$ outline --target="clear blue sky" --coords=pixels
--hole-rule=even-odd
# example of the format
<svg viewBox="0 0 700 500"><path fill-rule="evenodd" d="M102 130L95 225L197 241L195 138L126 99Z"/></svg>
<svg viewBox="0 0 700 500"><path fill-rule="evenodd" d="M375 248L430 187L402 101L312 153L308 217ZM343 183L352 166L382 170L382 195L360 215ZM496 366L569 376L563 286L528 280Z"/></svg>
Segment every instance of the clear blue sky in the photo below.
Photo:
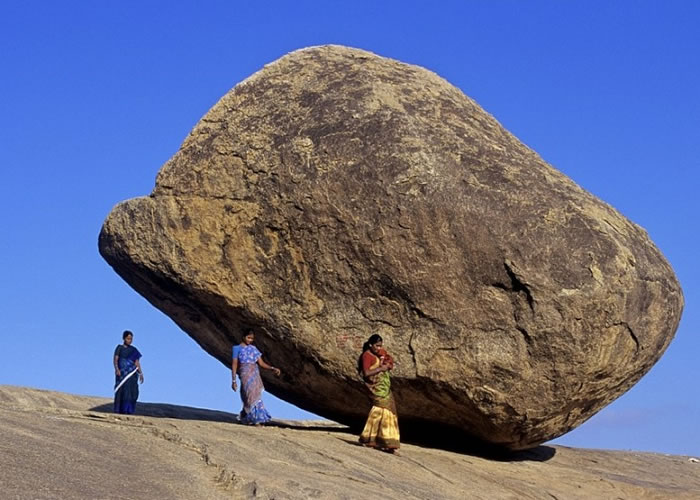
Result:
<svg viewBox="0 0 700 500"><path fill-rule="evenodd" d="M241 407L226 368L205 353L167 318L129 288L97 254L97 237L104 218L118 201L150 193L157 172L204 113L236 83L292 49L335 42L430 68L463 90L547 161L646 229L675 269L685 292L686 308L677 336L659 363L632 390L557 443L578 446L700 455L700 402L698 384L700 277L697 264L700 146L700 2L684 1L419 1L196 1L36 1L4 2L0 8L0 233L2 361L0 383L110 397L113 379L110 357L123 329L133 329L147 375L140 399L236 411ZM310 415L267 395L268 407L276 417L304 418Z"/></svg>

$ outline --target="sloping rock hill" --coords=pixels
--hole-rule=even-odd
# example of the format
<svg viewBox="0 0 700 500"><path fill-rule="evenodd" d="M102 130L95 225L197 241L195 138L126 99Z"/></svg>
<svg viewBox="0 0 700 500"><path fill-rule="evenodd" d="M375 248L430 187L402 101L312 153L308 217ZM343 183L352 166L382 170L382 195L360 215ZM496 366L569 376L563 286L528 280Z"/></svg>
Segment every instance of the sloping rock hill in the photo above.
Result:
<svg viewBox="0 0 700 500"><path fill-rule="evenodd" d="M543 446L506 457L482 457L467 453L403 444L401 457L357 446L355 436L340 426L323 422L278 421L271 427L249 427L236 424L233 414L162 404L141 404L139 416L120 416L109 413L110 399L89 397L0 385L0 481L3 499L88 498L92 499L157 498L215 499L232 498L291 499L353 499L358 498L409 499L580 499L700 498L700 465L687 457L644 453L577 449L558 446Z"/></svg>

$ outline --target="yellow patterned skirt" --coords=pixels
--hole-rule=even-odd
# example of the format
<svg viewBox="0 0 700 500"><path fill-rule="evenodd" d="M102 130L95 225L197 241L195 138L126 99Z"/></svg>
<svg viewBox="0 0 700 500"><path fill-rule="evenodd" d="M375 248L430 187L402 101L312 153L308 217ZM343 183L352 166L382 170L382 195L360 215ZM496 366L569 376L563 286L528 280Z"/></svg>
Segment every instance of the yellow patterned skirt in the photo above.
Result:
<svg viewBox="0 0 700 500"><path fill-rule="evenodd" d="M371 409L364 428L360 436L359 441L362 445L384 449L398 449L400 446L400 439L398 423L393 397L390 396L390 403L386 401L382 401L380 406L375 403Z"/></svg>

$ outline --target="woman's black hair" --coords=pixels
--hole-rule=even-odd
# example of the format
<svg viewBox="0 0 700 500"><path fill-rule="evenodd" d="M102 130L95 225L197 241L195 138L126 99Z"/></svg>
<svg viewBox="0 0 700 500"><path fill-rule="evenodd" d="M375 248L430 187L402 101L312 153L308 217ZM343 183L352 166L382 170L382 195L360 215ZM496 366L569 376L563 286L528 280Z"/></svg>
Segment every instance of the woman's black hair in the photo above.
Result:
<svg viewBox="0 0 700 500"><path fill-rule="evenodd" d="M129 335L133 336L133 333L131 331L127 330L126 329L123 333L122 337L124 341Z"/></svg>
<svg viewBox="0 0 700 500"><path fill-rule="evenodd" d="M369 338L363 345L362 352L358 359L358 373L363 374L362 363L362 355L366 351L370 349L370 346L375 344L381 341L383 342L382 337L378 334L372 334Z"/></svg>

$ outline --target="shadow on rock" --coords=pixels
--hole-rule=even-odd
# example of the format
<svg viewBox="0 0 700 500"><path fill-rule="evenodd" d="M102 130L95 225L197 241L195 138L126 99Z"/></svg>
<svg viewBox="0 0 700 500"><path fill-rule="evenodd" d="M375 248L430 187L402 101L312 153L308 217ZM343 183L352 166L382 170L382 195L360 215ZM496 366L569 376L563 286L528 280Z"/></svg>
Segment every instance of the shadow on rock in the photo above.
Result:
<svg viewBox="0 0 700 500"><path fill-rule="evenodd" d="M322 420L316 421L304 421L284 420L275 419L264 425L267 426L289 429L308 431L315 431L332 432L345 433L352 432L350 428L344 425L335 422Z"/></svg>
<svg viewBox="0 0 700 500"><path fill-rule="evenodd" d="M538 446L527 450L513 451L486 443L457 430L432 427L424 422L419 425L409 421L405 426L401 426L402 442L425 448L432 448L504 462L533 461L544 462L554 457L556 449L549 446ZM241 425L236 414L220 411L161 403L137 403L136 415L141 416L230 423ZM264 426L305 431L339 433L351 433L359 436L361 428L350 427L327 420L305 421L274 419ZM109 403L89 408L92 412L113 413L113 405ZM345 440L348 444L359 445L357 441Z"/></svg>
<svg viewBox="0 0 700 500"><path fill-rule="evenodd" d="M404 440L403 442L426 448L435 448L460 454L473 456L495 461L508 462L521 462L526 461L541 462L545 462L553 458L557 450L553 447L541 445L527 450L522 450L516 451L495 447L489 444L477 444L473 443L467 444L455 442L453 443L433 443L426 445L425 441L418 443L414 443L409 440Z"/></svg>
<svg viewBox="0 0 700 500"><path fill-rule="evenodd" d="M508 462L529 461L546 462L555 456L556 450L554 447L541 445L534 448L504 454L500 457L494 459Z"/></svg>
<svg viewBox="0 0 700 500"><path fill-rule="evenodd" d="M167 418L230 423L244 425L239 422L238 415L222 411L197 408L161 403L137 403L135 415L159 418ZM330 421L301 421L277 419L270 421L264 426L310 431L339 432L349 432L349 427ZM109 403L90 408L90 411L113 414L113 405Z"/></svg>
<svg viewBox="0 0 700 500"><path fill-rule="evenodd" d="M157 403L138 403L136 409L136 415L141 416L164 418L170 418L190 420L197 420L217 422L238 423L238 419L236 415L221 411L196 408L176 405ZM113 413L113 405L109 403L90 408L91 411L109 413Z"/></svg>
<svg viewBox="0 0 700 500"><path fill-rule="evenodd" d="M427 448L435 448L466 455L474 456L490 460L508 462L531 461L545 462L554 457L557 450L553 447L540 445L526 450L512 450L478 439L462 430L449 427L431 425L422 421L409 421L401 425L401 442Z"/></svg>
<svg viewBox="0 0 700 500"><path fill-rule="evenodd" d="M506 462L519 462L524 461L541 462L545 462L553 458L556 453L556 449L549 446L538 446L532 449L517 451L513 451L502 449L496 449L484 447L478 449L473 447L461 446L426 446L424 443L418 444L408 441L403 442L424 448L434 448L461 454L480 457L488 460ZM344 439L340 439L351 446L364 446L356 440Z"/></svg>

